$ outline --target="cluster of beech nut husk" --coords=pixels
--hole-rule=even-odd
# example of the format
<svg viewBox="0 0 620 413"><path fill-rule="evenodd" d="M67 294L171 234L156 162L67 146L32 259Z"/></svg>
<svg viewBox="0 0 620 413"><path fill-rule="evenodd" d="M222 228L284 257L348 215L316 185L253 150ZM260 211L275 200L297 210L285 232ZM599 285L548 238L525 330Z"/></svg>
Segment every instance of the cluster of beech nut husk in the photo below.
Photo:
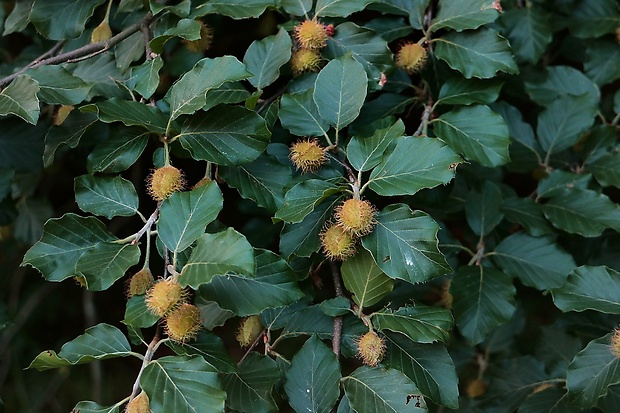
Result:
<svg viewBox="0 0 620 413"><path fill-rule="evenodd" d="M375 332L371 330L357 339L356 342L358 350L358 355L364 364L373 367L378 365L386 354L386 344L384 339Z"/></svg>
<svg viewBox="0 0 620 413"><path fill-rule="evenodd" d="M318 70L322 61L321 50L326 46L328 37L333 36L333 25L326 26L315 19L310 19L302 22L294 27L293 36L296 42L290 62L292 70L295 75L299 75L303 73Z"/></svg>
<svg viewBox="0 0 620 413"><path fill-rule="evenodd" d="M410 42L403 45L396 54L395 60L396 66L404 70L410 74L414 74L420 71L424 66L427 60L428 56L426 49L421 45L417 43L412 43Z"/></svg>

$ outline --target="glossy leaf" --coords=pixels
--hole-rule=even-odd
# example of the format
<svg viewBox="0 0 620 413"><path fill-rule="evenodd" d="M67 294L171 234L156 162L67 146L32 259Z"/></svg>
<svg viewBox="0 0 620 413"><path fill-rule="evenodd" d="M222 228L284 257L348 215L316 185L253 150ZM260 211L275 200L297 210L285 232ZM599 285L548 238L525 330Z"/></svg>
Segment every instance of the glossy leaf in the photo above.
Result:
<svg viewBox="0 0 620 413"><path fill-rule="evenodd" d="M476 29L483 25L494 21L500 13L493 7L493 1L487 0L441 0L439 3L439 10L436 16L431 23L430 30L436 31L442 28L450 28L458 31L462 31L468 29Z"/></svg>
<svg viewBox="0 0 620 413"><path fill-rule="evenodd" d="M396 413L427 412L426 404L419 391L411 380L400 371L392 369L371 368L363 365L341 380L351 408L358 412L371 410L378 412L392 412ZM412 399L408 405L407 400L410 395Z"/></svg>
<svg viewBox="0 0 620 413"><path fill-rule="evenodd" d="M156 324L160 317L154 314L147 308L144 295L136 295L128 299L124 317L122 323L134 328L147 328Z"/></svg>
<svg viewBox="0 0 620 413"><path fill-rule="evenodd" d="M280 3L284 10L288 13L297 16L302 16L306 15L312 8L313 4L313 0L281 0Z"/></svg>
<svg viewBox="0 0 620 413"><path fill-rule="evenodd" d="M550 16L543 8L533 5L529 7L518 8L507 10L501 15L498 21L502 29L502 34L510 41L511 47L515 54L517 60L535 64L539 59L552 40L553 31L550 22Z"/></svg>
<svg viewBox="0 0 620 413"><path fill-rule="evenodd" d="M341 58L332 60L320 71L315 83L313 98L317 106L320 116L327 121L339 131L352 122L358 115L366 97L367 83L367 76L361 64L350 56L346 56Z"/></svg>
<svg viewBox="0 0 620 413"><path fill-rule="evenodd" d="M482 266L464 266L459 268L450 286L450 292L453 297L453 310L457 326L468 342L474 345L483 341L488 335L492 329L509 320L516 309L514 302L515 290L510 278L500 271Z"/></svg>
<svg viewBox="0 0 620 413"><path fill-rule="evenodd" d="M220 372L225 373L231 373L237 371L237 365L230 359L225 346L221 338L215 334L209 331L203 329L198 334L195 340L181 344L172 341L165 343L170 347L179 355L185 355L189 356L196 355L200 355L209 364L215 368Z"/></svg>
<svg viewBox="0 0 620 413"><path fill-rule="evenodd" d="M608 388L613 385L620 383L620 359L616 357L610 350L609 344L611 338L611 334L607 334L606 336L593 340L580 352L575 357L572 361L567 371L567 384L569 399L573 401L582 408L586 408L595 406L599 398L607 394Z"/></svg>
<svg viewBox="0 0 620 413"><path fill-rule="evenodd" d="M319 203L331 195L341 192L342 189L328 182L317 179L309 179L298 184L291 188L286 194L282 206L273 217L287 222L294 223L301 222L309 214L310 214Z"/></svg>
<svg viewBox="0 0 620 413"><path fill-rule="evenodd" d="M582 133L586 131L593 123L596 110L596 106L592 105L589 99L585 98L562 99L558 99L551 103L538 117L537 135L540 141L543 150L550 154L557 153L575 144L580 138Z"/></svg>
<svg viewBox="0 0 620 413"><path fill-rule="evenodd" d="M140 126L154 133L163 134L166 132L167 122L166 116L156 107L148 105L143 103L115 98L113 98L106 101L81 107L80 110L84 112L95 113L101 121L106 123L121 122L127 126Z"/></svg>
<svg viewBox="0 0 620 413"><path fill-rule="evenodd" d="M222 208L223 198L220 190L216 183L213 181L189 192L175 192L166 200L161 205L159 221L157 226L159 238L170 251L177 252L183 251L204 233L206 226L215 219Z"/></svg>
<svg viewBox="0 0 620 413"><path fill-rule="evenodd" d="M347 290L353 294L352 298L359 307L361 311L366 307L376 304L392 290L394 286L394 281L386 275L377 265L374 261L370 253L366 251L361 251L353 257L343 262L341 269L341 273L344 284Z"/></svg>
<svg viewBox="0 0 620 413"><path fill-rule="evenodd" d="M284 188L292 181L292 173L290 167L279 162L274 156L264 153L254 161L246 164L234 166L221 167L219 170L219 175L230 187L237 188L242 198L251 199L258 205L273 213L283 206L285 201Z"/></svg>
<svg viewBox="0 0 620 413"><path fill-rule="evenodd" d="M160 82L159 72L163 66L164 62L160 55L155 58L150 60L146 60L143 64L132 68L130 78L127 85L145 98L150 98L155 92Z"/></svg>
<svg viewBox="0 0 620 413"><path fill-rule="evenodd" d="M206 95L209 90L219 87L226 82L243 80L251 76L242 63L232 56L225 56L212 59L206 58L199 61L191 70L186 73L177 81L172 86L167 93L164 98L170 105L170 116L172 120L183 114L189 114L193 113L204 106L206 102Z"/></svg>
<svg viewBox="0 0 620 413"><path fill-rule="evenodd" d="M320 115L316 104L313 98L313 88L306 91L307 92L292 94L286 94L282 96L280 103L279 117L283 127L287 129L292 133L299 136L321 136L326 134L329 129L329 123L324 119Z"/></svg>
<svg viewBox="0 0 620 413"><path fill-rule="evenodd" d="M297 412L308 411L320 413L330 413L340 394L338 383L341 377L340 366L335 354L314 334L292 358L290 366L286 372L286 380L284 388L292 408Z"/></svg>
<svg viewBox="0 0 620 413"><path fill-rule="evenodd" d="M413 307L402 307L395 311L388 309L377 312L372 314L372 321L374 326L380 331L387 330L404 335L414 342L423 343L432 343L438 341L447 341L449 337L449 330L451 329L453 321L450 311L443 308L438 308L423 306L417 306Z"/></svg>
<svg viewBox="0 0 620 413"><path fill-rule="evenodd" d="M88 250L100 243L114 241L115 237L106 230L104 225L97 219L93 217L81 217L74 214L65 214L62 218L51 219L45 224L42 238L25 254L22 265L29 265L39 270L48 281L61 281L76 274L76 268L79 258Z"/></svg>
<svg viewBox="0 0 620 413"><path fill-rule="evenodd" d="M265 149L270 137L270 133L266 126L264 119L253 111L237 106L220 105L206 112L199 112L188 118L182 126L181 132L177 137L184 148L188 150L195 160L205 160L222 165L232 165L250 162L258 157Z"/></svg>
<svg viewBox="0 0 620 413"><path fill-rule="evenodd" d="M105 0L35 0L29 15L29 19L34 25L39 33L51 40L60 40L74 38L80 36L84 32L86 22L92 15L97 7L105 2Z"/></svg>
<svg viewBox="0 0 620 413"><path fill-rule="evenodd" d="M272 252L265 250L256 253L256 272L254 277L232 274L220 275L213 278L210 283L201 285L199 290L202 297L208 300L216 301L222 308L229 310L240 316L256 314L267 308L272 308L290 304L303 296L303 294L297 285L294 272L284 260Z"/></svg>
<svg viewBox="0 0 620 413"><path fill-rule="evenodd" d="M54 163L57 152L65 147L73 148L77 147L82 137L84 136L97 120L96 116L90 113L83 113L73 110L65 120L62 125L52 125L49 129L45 138L45 147L43 155L43 163L45 167L49 167Z"/></svg>
<svg viewBox="0 0 620 413"><path fill-rule="evenodd" d="M290 36L285 30L281 29L276 35L269 36L259 41L255 41L250 45L246 51L243 61L249 71L255 75L247 80L258 89L263 89L274 82L279 76L280 68L290 60L292 43Z"/></svg>
<svg viewBox="0 0 620 413"><path fill-rule="evenodd" d="M182 270L178 281L184 286L190 285L195 290L201 284L210 282L213 277L230 273L252 276L255 270L254 251L252 247L243 235L230 228L214 234L207 233L198 238L189 258Z"/></svg>
<svg viewBox="0 0 620 413"><path fill-rule="evenodd" d="M506 274L519 278L523 284L541 290L545 290L562 286L569 274L576 266L573 257L559 246L552 237L543 237L535 238L520 231L503 239L493 252L493 259Z"/></svg>
<svg viewBox="0 0 620 413"><path fill-rule="evenodd" d="M88 175L81 175L75 179L75 191L76 201L78 205L83 211L104 216L109 219L115 216L132 216L137 213L138 207L138 195L132 183L119 176L111 177L103 177Z"/></svg>
<svg viewBox="0 0 620 413"><path fill-rule="evenodd" d="M39 108L39 101L37 94L40 90L38 82L29 76L25 75L20 75L10 84L0 92L0 116L5 116L11 114L18 116L24 120L31 124L36 125L39 118L40 109Z"/></svg>
<svg viewBox="0 0 620 413"><path fill-rule="evenodd" d="M503 83L492 81L476 79L464 79L460 77L454 77L448 79L442 86L439 93L437 104L469 105L474 103L483 104L488 104L496 101Z"/></svg>
<svg viewBox="0 0 620 413"><path fill-rule="evenodd" d="M450 182L454 176L456 167L462 160L453 150L438 139L421 137L401 137L395 139L378 165L372 172L369 179L369 188L378 194L386 196L403 195L411 195L424 188L431 188ZM415 154L413 160L411 154Z"/></svg>
<svg viewBox="0 0 620 413"><path fill-rule="evenodd" d="M459 71L468 79L473 77L482 78L491 78L499 71L514 74L519 71L511 52L508 42L492 29L483 28L475 31L455 32L449 32L436 40L435 53L437 57L445 61L452 68Z"/></svg>
<svg viewBox="0 0 620 413"><path fill-rule="evenodd" d="M548 66L543 76L534 78L525 82L525 87L527 92L531 99L541 104L546 106L561 98L568 99L570 104L570 99L582 98L572 104L580 103L584 105L588 104L596 106L600 98L600 92L597 86L581 72L573 67L565 66Z"/></svg>
<svg viewBox="0 0 620 413"><path fill-rule="evenodd" d="M223 411L226 392L222 390L220 382L216 371L200 356L189 357L185 356L166 356L151 361L144 370L140 378L140 385L149 397L150 407L153 413L178 412L193 412L213 413Z"/></svg>
<svg viewBox="0 0 620 413"><path fill-rule="evenodd" d="M536 237L551 233L553 230L551 226L544 216L543 212L542 205L536 203L532 200L528 198L511 197L502 199L502 210L507 220L522 226L529 235Z"/></svg>
<svg viewBox="0 0 620 413"><path fill-rule="evenodd" d="M364 248L371 252L376 263L386 274L392 278L402 279L411 283L424 282L449 272L450 268L438 248L437 234L439 227L435 221L426 213L419 211L413 211L405 204L394 204L383 209L377 216L378 223L372 233L362 239L362 244Z"/></svg>
<svg viewBox="0 0 620 413"><path fill-rule="evenodd" d="M598 85L604 85L612 82L620 77L620 52L617 47L617 43L612 40L603 41L601 40L586 50L586 60L584 63L585 74L594 82Z"/></svg>
<svg viewBox="0 0 620 413"><path fill-rule="evenodd" d="M147 146L149 133L135 128L120 128L111 130L111 135L109 139L96 145L90 154L87 159L87 166L90 173L94 172L115 173L124 171L134 164Z"/></svg>
<svg viewBox="0 0 620 413"><path fill-rule="evenodd" d="M119 357L125 357L130 355L131 348L126 338L120 330L113 326L102 323L87 329L85 333L70 341L64 344L58 354L50 350L45 351L39 354L28 367L28 369L36 369L40 371L49 369L93 362L93 361Z"/></svg>
<svg viewBox="0 0 620 413"><path fill-rule="evenodd" d="M465 208L466 218L469 226L476 235L485 236L489 234L502 220L504 215L501 210L502 196L500 188L496 185L486 181L483 185L481 191L473 190L468 193L465 202Z"/></svg>
<svg viewBox="0 0 620 413"><path fill-rule="evenodd" d="M315 15L321 17L346 17L355 12L363 10L373 0L317 0L315 7Z"/></svg>
<svg viewBox="0 0 620 413"><path fill-rule="evenodd" d="M78 77L73 75L63 67L59 66L41 66L37 68L27 71L28 75L38 82L39 86L38 96L43 101L50 104L69 105L75 105L80 103L85 100L92 86L88 84Z"/></svg>
<svg viewBox="0 0 620 413"><path fill-rule="evenodd" d="M380 163L384 153L390 144L397 138L405 134L405 127L401 119L392 124L390 121L387 125L382 119L373 124L379 127L371 131L373 133L368 135L356 133L349 142L347 149L347 157L352 166L359 171L366 171L372 169Z"/></svg>
<svg viewBox="0 0 620 413"><path fill-rule="evenodd" d="M592 266L582 266L577 268L569 274L565 284L558 288L552 290L555 305L563 311L583 311L591 309L605 313L614 314L620 314L620 273L607 267L601 266L596 267Z"/></svg>
<svg viewBox="0 0 620 413"><path fill-rule="evenodd" d="M140 258L140 250L138 245L111 243L99 243L88 249L79 257L76 266L76 271L85 277L88 290L101 291L107 289L123 276L130 267L137 264Z"/></svg>
<svg viewBox="0 0 620 413"><path fill-rule="evenodd" d="M578 3L571 11L571 16L568 26L571 32L575 37L582 38L596 38L608 33L613 33L620 21L620 11L617 3L612 0L601 0L590 4Z"/></svg>
<svg viewBox="0 0 620 413"><path fill-rule="evenodd" d="M383 363L389 368L400 370L411 379L423 395L437 403L453 409L458 408L458 379L454 364L444 345L439 343L431 344L421 344L412 342L408 339L398 334L388 334L387 339L388 349Z"/></svg>
<svg viewBox="0 0 620 413"><path fill-rule="evenodd" d="M242 19L252 17L258 17L264 12L267 7L276 5L275 0L211 0L207 3L203 3L195 7L194 11L191 15L191 17L200 17L209 14L216 13L228 16L234 19Z"/></svg>
<svg viewBox="0 0 620 413"><path fill-rule="evenodd" d="M491 167L502 165L509 162L508 146L510 142L508 126L502 117L486 106L480 105L473 105L466 107L462 107L443 114L434 123L434 130L438 137L445 142L455 151L464 154L466 159L476 161L484 166Z"/></svg>
<svg viewBox="0 0 620 413"><path fill-rule="evenodd" d="M280 372L274 360L267 356L262 356L255 352L251 352L247 358L240 364L238 372L232 372L227 374L222 381L223 387L227 394L227 398L226 403L227 407L236 411L252 413L255 412L277 412L277 406L272 395L272 389L277 381L280 379Z"/></svg>

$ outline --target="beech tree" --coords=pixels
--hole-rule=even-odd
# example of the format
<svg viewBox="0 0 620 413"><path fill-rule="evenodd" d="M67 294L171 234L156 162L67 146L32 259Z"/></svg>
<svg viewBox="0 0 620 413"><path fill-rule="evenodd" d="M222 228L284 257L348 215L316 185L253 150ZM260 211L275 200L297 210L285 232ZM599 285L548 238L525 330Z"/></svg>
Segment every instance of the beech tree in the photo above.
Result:
<svg viewBox="0 0 620 413"><path fill-rule="evenodd" d="M85 413L258 412L614 412L620 404L620 208L620 91L620 5L613 0L19 0L4 2L0 101L0 234L3 268L0 313L0 356L8 361L0 371L0 396L10 411L69 411ZM64 379L49 387L35 377L25 391L17 382L55 368ZM36 341L25 326L41 327ZM54 404L40 394L60 393ZM58 282L54 300L45 298Z"/></svg>

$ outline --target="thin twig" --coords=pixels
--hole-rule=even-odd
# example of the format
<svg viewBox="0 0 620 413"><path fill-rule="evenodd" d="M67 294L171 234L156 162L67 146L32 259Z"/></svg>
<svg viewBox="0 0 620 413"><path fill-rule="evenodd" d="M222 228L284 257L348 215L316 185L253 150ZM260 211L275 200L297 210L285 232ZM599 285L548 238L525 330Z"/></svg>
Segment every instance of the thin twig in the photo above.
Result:
<svg viewBox="0 0 620 413"><path fill-rule="evenodd" d="M160 328L158 324L155 335L149 345L145 353L142 365L133 386L132 392L129 399L130 401L134 399L139 393L140 389L140 380L142 373L148 364L151 362L160 342Z"/></svg>
<svg viewBox="0 0 620 413"><path fill-rule="evenodd" d="M342 316L338 316L334 318L333 325L333 332L332 349L337 358L340 354L341 335L342 333L342 327L343 323ZM336 294L339 297L344 297L342 285L340 278L340 273L336 265L333 261L330 261L330 266Z"/></svg>
<svg viewBox="0 0 620 413"><path fill-rule="evenodd" d="M286 92L288 88L288 84L286 86L277 91L274 95L264 100L264 101L261 106L256 112L259 114L265 109L269 106L270 102L271 103Z"/></svg>
<svg viewBox="0 0 620 413"><path fill-rule="evenodd" d="M263 329L263 330L254 341L252 344L241 359L237 364L237 365L241 365L241 364L248 356L251 351L258 345L259 341L260 340L264 337L266 333L266 329Z"/></svg>
<svg viewBox="0 0 620 413"><path fill-rule="evenodd" d="M150 46L150 42L152 38L152 34L148 23L146 22L142 22L140 29L142 32L144 40L145 46L145 50L146 60L152 60L155 56Z"/></svg>
<svg viewBox="0 0 620 413"><path fill-rule="evenodd" d="M46 65L50 65L64 63L72 60L81 59L85 57L91 57L108 50L141 29L143 25L149 25L153 19L153 15L149 11L141 21L134 24L107 40L100 42L89 44L71 51L47 58L45 58L31 65L25 69L35 68ZM24 71L19 71L0 80L0 87L9 83L19 76Z"/></svg>

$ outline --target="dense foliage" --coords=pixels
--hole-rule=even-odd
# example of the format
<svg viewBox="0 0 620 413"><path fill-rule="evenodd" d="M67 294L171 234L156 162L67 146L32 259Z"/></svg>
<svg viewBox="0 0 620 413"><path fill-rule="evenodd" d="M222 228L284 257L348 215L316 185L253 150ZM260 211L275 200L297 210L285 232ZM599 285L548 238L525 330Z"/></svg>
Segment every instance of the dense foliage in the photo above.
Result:
<svg viewBox="0 0 620 413"><path fill-rule="evenodd" d="M2 273L0 303L0 396L10 411L68 411L98 413L137 412L147 404L153 413L238 411L245 412L545 412L616 411L620 399L620 279L620 143L620 5L614 0L249 0L21 0L3 2L0 78L0 232ZM55 377L35 370L59 369Z"/></svg>

